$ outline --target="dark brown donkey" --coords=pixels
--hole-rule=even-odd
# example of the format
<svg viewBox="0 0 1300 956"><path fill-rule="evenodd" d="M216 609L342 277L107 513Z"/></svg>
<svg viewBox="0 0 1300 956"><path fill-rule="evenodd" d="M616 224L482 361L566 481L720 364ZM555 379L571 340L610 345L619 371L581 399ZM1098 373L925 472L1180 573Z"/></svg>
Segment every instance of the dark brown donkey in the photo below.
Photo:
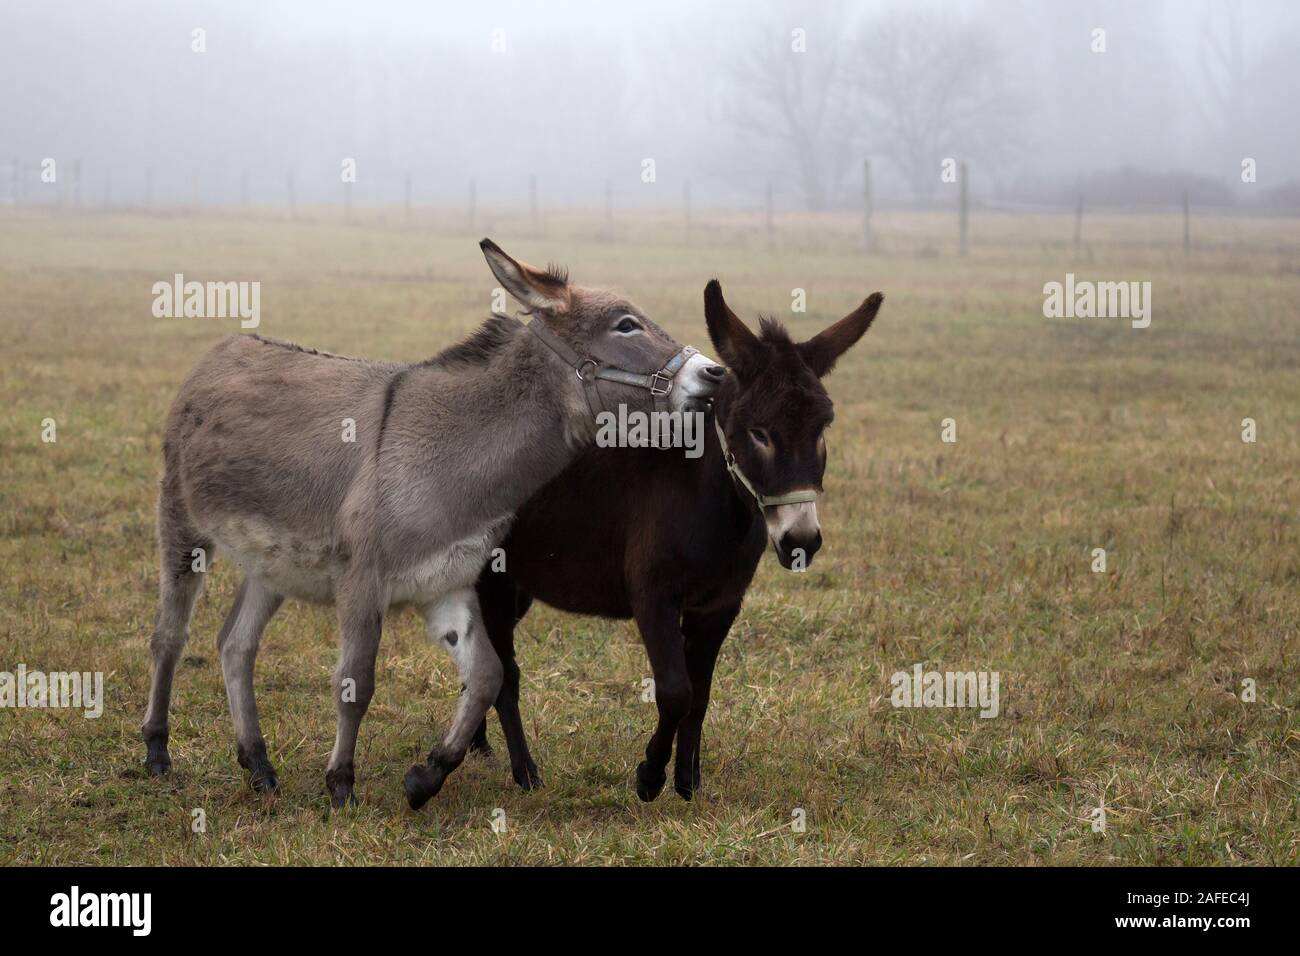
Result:
<svg viewBox="0 0 1300 956"><path fill-rule="evenodd" d="M659 721L636 773L638 795L647 802L657 796L666 780L666 765L676 736L675 790L687 800L700 785L700 740L717 653L737 614L769 537L784 568L805 568L821 544L814 498L821 488L826 461L824 430L833 417L832 404L820 380L870 326L884 298L878 291L853 312L806 342L794 343L780 324L764 318L756 337L726 304L716 279L704 289L707 329L720 358L731 370L715 396L714 415L718 428L707 428L705 452L699 459L655 449L597 449L586 452L521 508L505 543L507 574L484 569L477 586L486 630L504 666L504 682L495 704L508 745L514 779L527 790L541 781L528 749L518 706L519 672L514 653L513 627L535 597L564 611L636 620L652 666ZM485 723L477 731L476 747L487 749Z"/></svg>

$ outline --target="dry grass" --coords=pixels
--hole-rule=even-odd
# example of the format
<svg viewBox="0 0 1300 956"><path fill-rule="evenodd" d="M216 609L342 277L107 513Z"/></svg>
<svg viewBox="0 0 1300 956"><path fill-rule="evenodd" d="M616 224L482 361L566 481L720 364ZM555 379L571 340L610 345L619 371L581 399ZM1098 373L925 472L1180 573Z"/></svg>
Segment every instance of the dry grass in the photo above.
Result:
<svg viewBox="0 0 1300 956"><path fill-rule="evenodd" d="M162 419L180 377L200 352L237 322L152 319L150 284L171 276L262 281L262 333L346 353L416 359L455 341L485 315L493 283L468 232L436 222L302 220L0 214L0 318L5 358L0 379L0 669L103 670L107 701L100 720L62 711L0 710L0 863L663 863L1283 864L1297 862L1300 728L1297 723L1300 427L1300 254L1295 220L1200 220L1192 262L1182 261L1179 220L1146 215L1090 219L1080 257L1071 256L1069 218L975 215L971 257L955 258L949 220L936 215L881 215L877 256L857 255L852 217L788 217L772 251L750 215L697 215L689 245L674 221L650 215L621 222L615 242L597 235L600 217L551 217L542 237L504 214L479 227L521 257L568 262L577 281L621 287L680 338L705 344L699 292L717 274L738 312L785 314L798 335L810 334L879 287L889 298L875 329L829 380L837 407L822 523L828 544L807 575L787 575L768 557L722 655L705 740L703 793L689 805L670 792L643 806L628 783L653 720L638 691L648 666L631 626L534 610L519 635L525 714L547 787L530 795L515 789L503 757L470 760L421 814L405 809L399 779L448 721L458 687L451 663L424 641L413 615L396 618L384 637L378 692L358 748L360 808L331 818L322 775L334 728L329 685L336 640L329 611L292 605L270 625L258 667L259 702L283 792L271 801L254 796L238 769L213 639L237 583L229 565L218 564L200 603L173 707L173 778L146 780L139 737L156 578L152 517ZM1116 320L1046 321L1041 286L1070 270L1083 278L1152 280L1156 312L1146 331ZM1000 671L1002 714L891 708L889 675L920 660L929 668ZM792 288L808 290L809 314L788 316ZM1092 547L1108 549L1108 574L1090 573ZM1104 800L1108 831L1092 833L1088 814ZM957 419L958 444L940 442L939 421ZM58 420L58 444L38 440L44 417ZM1259 443L1240 441L1242 418L1257 419ZM807 811L806 833L787 827L794 807ZM1259 686L1255 704L1238 699L1244 677ZM206 811L207 833L191 833L192 809ZM489 828L496 807L508 816L504 835Z"/></svg>

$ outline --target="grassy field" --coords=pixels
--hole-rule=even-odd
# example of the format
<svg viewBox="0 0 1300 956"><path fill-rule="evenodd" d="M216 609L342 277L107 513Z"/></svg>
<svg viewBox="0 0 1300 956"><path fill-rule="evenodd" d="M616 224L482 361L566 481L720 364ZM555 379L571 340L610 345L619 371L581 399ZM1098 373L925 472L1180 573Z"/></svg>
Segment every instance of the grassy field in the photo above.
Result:
<svg viewBox="0 0 1300 956"><path fill-rule="evenodd" d="M1076 254L1068 217L975 214L971 256L957 258L951 216L895 213L878 216L876 254L858 253L854 217L786 217L771 248L754 214L697 215L689 239L669 216L628 217L607 237L598 216L550 216L541 235L524 219L497 214L471 232L437 220L156 216L0 211L0 669L103 671L105 712L0 709L0 864L589 864L1288 864L1300 858L1300 523L1300 223L1279 219L1197 219L1191 260L1184 260L1179 218L1122 214L1088 220ZM630 783L654 717L639 688L649 669L633 626L534 609L519 632L525 718L547 786L527 795L511 782L498 726L490 726L496 757L472 757L422 813L407 810L399 780L449 721L458 689L454 668L409 613L390 618L358 754L358 809L331 817L322 779L335 724L330 687L336 632L329 610L292 604L269 625L257 671L262 720L282 792L259 799L238 767L214 638L238 583L230 564L217 563L198 607L172 708L172 778L146 779L140 735L157 579L153 515L164 413L186 368L238 320L154 319L150 285L173 276L262 282L262 333L348 354L418 360L457 340L486 316L494 284L473 241L485 233L524 260L566 262L577 283L620 287L679 338L707 348L700 291L715 274L742 317L770 311L805 338L879 288L888 299L874 328L827 382L837 410L821 517L826 544L809 573L789 575L768 554L721 657L705 734L702 793L689 805L670 792L642 805ZM892 708L890 675L920 662L928 669L998 671L1002 713L986 721L970 710ZM1070 271L1085 279L1152 281L1153 322L1044 319L1042 286ZM790 315L791 289L807 289L808 313ZM40 441L44 418L57 420L57 443ZM956 420L957 443L941 442L942 419ZM1242 419L1257 421L1258 442L1242 442ZM1106 573L1090 570L1096 547L1107 549ZM794 808L806 811L806 832L789 827ZM1102 805L1108 826L1094 833L1091 811ZM505 833L490 828L496 807L506 812ZM204 810L207 832L192 832L194 810Z"/></svg>

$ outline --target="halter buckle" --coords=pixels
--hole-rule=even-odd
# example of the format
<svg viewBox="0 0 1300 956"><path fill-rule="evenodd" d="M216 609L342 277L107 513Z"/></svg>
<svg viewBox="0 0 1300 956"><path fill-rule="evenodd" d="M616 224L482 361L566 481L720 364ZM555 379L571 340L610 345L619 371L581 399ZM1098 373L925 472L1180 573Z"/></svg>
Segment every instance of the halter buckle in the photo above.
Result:
<svg viewBox="0 0 1300 956"><path fill-rule="evenodd" d="M662 371L654 372L650 377L650 382L648 387L651 394L656 397L661 397L670 393L673 386L673 380L672 376L664 376Z"/></svg>

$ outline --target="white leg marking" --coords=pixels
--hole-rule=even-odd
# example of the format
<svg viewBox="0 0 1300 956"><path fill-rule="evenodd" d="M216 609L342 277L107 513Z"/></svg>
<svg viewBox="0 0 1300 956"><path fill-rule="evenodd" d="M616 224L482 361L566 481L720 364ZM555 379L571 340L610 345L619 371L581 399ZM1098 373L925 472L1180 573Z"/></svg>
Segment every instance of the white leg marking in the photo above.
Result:
<svg viewBox="0 0 1300 956"><path fill-rule="evenodd" d="M485 713L495 700L503 679L502 665L483 628L477 596L472 587L449 594L425 613L429 637L446 649L456 664L464 690L460 697L454 719L443 743L444 752L462 756Z"/></svg>

